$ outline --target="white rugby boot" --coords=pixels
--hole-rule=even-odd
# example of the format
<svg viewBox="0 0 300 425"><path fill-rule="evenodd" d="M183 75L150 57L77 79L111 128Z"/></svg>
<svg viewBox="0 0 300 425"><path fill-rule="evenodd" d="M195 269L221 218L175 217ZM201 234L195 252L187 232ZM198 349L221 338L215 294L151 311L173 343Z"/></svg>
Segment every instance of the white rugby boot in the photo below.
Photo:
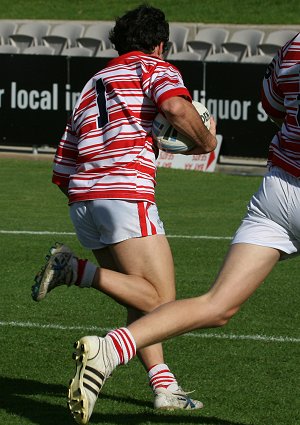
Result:
<svg viewBox="0 0 300 425"><path fill-rule="evenodd" d="M171 391L164 388L158 388L154 390L154 409L175 410L179 409L188 410L194 410L203 408L203 403L200 401L191 399L186 392L179 387L177 391Z"/></svg>
<svg viewBox="0 0 300 425"><path fill-rule="evenodd" d="M35 277L35 283L32 287L32 297L34 301L40 301L45 298L47 294L56 287L62 285L67 285L69 286L75 283L77 278L77 258L69 248L63 244L57 242L49 251L49 253L46 257L46 263Z"/></svg>
<svg viewBox="0 0 300 425"><path fill-rule="evenodd" d="M106 380L110 375L117 364L117 359L114 351L113 344L110 338L103 338L96 336L85 336L74 344L75 351L72 358L76 361L76 372L74 378L70 381L68 395L68 407L73 417L78 424L87 424L92 414L98 396Z"/></svg>

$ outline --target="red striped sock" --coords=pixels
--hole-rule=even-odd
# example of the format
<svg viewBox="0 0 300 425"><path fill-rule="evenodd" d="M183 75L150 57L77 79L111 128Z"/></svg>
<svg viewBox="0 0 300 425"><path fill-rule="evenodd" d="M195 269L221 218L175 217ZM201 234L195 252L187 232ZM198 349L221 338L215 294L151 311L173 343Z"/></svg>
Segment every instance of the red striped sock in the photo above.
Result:
<svg viewBox="0 0 300 425"><path fill-rule="evenodd" d="M79 259L77 259L77 278L75 284L75 285L79 286L82 280L82 278L85 267L87 260Z"/></svg>
<svg viewBox="0 0 300 425"><path fill-rule="evenodd" d="M127 364L129 360L135 356L136 352L136 345L132 335L128 329L123 327L112 331L106 335L112 340L118 359L118 364Z"/></svg>
<svg viewBox="0 0 300 425"><path fill-rule="evenodd" d="M75 285L82 287L91 287L96 270L97 270L97 266L90 262L91 261L80 259L74 258L74 261L78 262L75 265L73 262L73 266L75 269L77 265L77 277L75 283Z"/></svg>
<svg viewBox="0 0 300 425"><path fill-rule="evenodd" d="M174 391L178 390L178 385L177 381L175 377L171 372L169 368L166 364L159 364L152 366L148 371L149 383L153 390L155 390L159 388L165 388Z"/></svg>

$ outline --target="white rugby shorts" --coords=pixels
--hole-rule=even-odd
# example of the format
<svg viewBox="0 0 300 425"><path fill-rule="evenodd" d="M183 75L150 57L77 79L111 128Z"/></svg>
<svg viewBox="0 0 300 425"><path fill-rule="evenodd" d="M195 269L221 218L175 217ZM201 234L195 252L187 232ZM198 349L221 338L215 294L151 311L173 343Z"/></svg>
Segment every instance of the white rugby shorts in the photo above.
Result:
<svg viewBox="0 0 300 425"><path fill-rule="evenodd" d="M93 200L73 203L70 206L70 216L75 228L78 239L83 246L88 249L99 249L128 239L159 234L165 234L163 223L160 219L158 213L157 206L148 202L104 199Z"/></svg>
<svg viewBox="0 0 300 425"><path fill-rule="evenodd" d="M231 244L240 243L246 243L275 248L283 252L281 260L300 253L300 180L278 167L272 167L270 171L265 175L261 184L257 192L252 197L248 205L248 211L236 233Z"/></svg>

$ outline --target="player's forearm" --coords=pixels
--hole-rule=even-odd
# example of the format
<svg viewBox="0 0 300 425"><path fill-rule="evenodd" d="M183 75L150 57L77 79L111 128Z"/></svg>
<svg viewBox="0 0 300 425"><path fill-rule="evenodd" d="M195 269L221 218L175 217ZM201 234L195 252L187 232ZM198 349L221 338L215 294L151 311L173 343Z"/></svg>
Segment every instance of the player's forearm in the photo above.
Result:
<svg viewBox="0 0 300 425"><path fill-rule="evenodd" d="M211 121L211 128L209 131L204 124L199 114L193 105L185 99L179 97L175 97L167 100L160 106L167 119L178 131L186 136L194 142L198 146L192 150L194 154L208 153L215 149L217 145L216 136L216 127L213 118Z"/></svg>

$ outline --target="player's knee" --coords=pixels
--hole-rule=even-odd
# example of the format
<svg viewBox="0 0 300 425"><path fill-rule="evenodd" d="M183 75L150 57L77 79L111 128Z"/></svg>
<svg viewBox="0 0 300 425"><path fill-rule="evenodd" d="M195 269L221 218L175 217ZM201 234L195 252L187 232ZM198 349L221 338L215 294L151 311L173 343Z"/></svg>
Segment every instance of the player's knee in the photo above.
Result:
<svg viewBox="0 0 300 425"><path fill-rule="evenodd" d="M143 312L145 313L149 313L151 312L162 305L166 303L159 298L159 296L155 297L147 298L149 299L144 302L144 307Z"/></svg>
<svg viewBox="0 0 300 425"><path fill-rule="evenodd" d="M214 326L217 327L222 327L226 325L227 325L230 320L236 313L239 309L239 307L233 307L235 308L226 309L228 310L219 311L215 318L215 322Z"/></svg>
<svg viewBox="0 0 300 425"><path fill-rule="evenodd" d="M148 307L147 312L149 312L161 306L162 305L170 302L175 301L176 295L175 291L170 291L162 293L158 291L156 291L156 296L152 297L150 298L152 299L148 299Z"/></svg>
<svg viewBox="0 0 300 425"><path fill-rule="evenodd" d="M161 305L170 302L175 301L176 297L176 295L175 291L173 292L166 293L162 294L159 294L159 305Z"/></svg>
<svg viewBox="0 0 300 425"><path fill-rule="evenodd" d="M163 305L164 304L174 301L175 301L175 296L174 296L158 295L158 296L154 303L153 309L155 309Z"/></svg>

